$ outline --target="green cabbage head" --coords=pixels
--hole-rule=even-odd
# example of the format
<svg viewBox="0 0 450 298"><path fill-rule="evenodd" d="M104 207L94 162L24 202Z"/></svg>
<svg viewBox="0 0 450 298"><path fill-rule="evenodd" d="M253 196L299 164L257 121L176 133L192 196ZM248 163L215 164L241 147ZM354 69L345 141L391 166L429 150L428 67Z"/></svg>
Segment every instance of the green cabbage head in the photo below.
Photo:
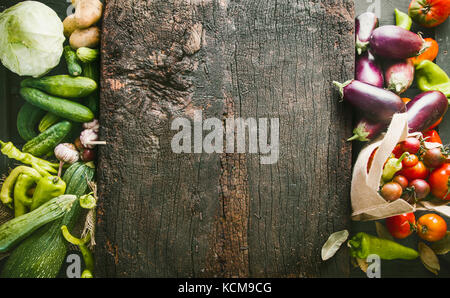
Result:
<svg viewBox="0 0 450 298"><path fill-rule="evenodd" d="M38 77L47 73L59 63L63 50L63 43L65 39L63 32L63 25L56 12L44 4L36 1L23 1L3 11L0 15L0 59L4 66L13 72L21 76L29 76Z"/></svg>

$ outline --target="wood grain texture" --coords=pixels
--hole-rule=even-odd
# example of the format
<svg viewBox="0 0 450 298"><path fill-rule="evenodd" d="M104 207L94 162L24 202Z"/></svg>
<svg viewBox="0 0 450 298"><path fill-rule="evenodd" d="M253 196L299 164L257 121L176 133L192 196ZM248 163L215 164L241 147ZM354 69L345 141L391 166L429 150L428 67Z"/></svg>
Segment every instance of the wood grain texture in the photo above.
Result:
<svg viewBox="0 0 450 298"><path fill-rule="evenodd" d="M101 136L109 145L101 148L98 174L100 202L98 222L96 256L99 275L109 277L210 277L345 276L349 273L348 254L342 249L334 259L324 263L320 261L320 248L331 233L349 227L349 191L351 168L351 146L344 141L351 131L351 119L330 84L331 80L346 80L353 75L353 1L171 1L135 1L109 0L106 5L102 34ZM169 143L175 132L169 130L171 120L178 116L191 117L194 109L202 109L204 118L215 117L222 119L229 117L280 118L280 159L275 165L261 165L256 154L173 154Z"/></svg>

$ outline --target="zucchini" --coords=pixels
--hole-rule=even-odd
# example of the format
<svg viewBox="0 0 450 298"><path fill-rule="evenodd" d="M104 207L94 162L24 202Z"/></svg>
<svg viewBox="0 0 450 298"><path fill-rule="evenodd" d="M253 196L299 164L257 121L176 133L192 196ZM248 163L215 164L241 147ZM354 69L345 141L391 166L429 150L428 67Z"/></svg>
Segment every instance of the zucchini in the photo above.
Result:
<svg viewBox="0 0 450 298"><path fill-rule="evenodd" d="M76 53L70 46L65 46L63 51L67 66L68 71L70 75L74 76L78 76L82 74L82 68L78 61Z"/></svg>
<svg viewBox="0 0 450 298"><path fill-rule="evenodd" d="M19 134L25 141L29 141L38 135L36 131L37 125L46 112L43 110L30 104L30 103L26 102L21 108L18 113L17 118L17 129Z"/></svg>
<svg viewBox="0 0 450 298"><path fill-rule="evenodd" d="M60 218L42 227L35 232L21 243L14 249L4 265L0 274L0 278L15 278L19 277L26 278L53 278L57 277L66 256L68 249L68 244L61 232L61 226L66 225L71 231L79 219L82 209L79 204L74 204L70 211ZM89 192L87 181L92 181L94 176L95 170L92 163L87 163L77 162L69 167L62 178L67 183L66 194L71 194L79 197Z"/></svg>
<svg viewBox="0 0 450 298"><path fill-rule="evenodd" d="M55 147L69 134L72 128L72 124L68 121L61 121L40 134L36 137L29 141L23 146L22 151L25 153L29 153L35 156L42 156L52 152Z"/></svg>
<svg viewBox="0 0 450 298"><path fill-rule="evenodd" d="M61 118L58 116L50 112L47 112L41 120L38 126L38 130L42 133L43 132L55 124L59 122L60 122Z"/></svg>
<svg viewBox="0 0 450 298"><path fill-rule="evenodd" d="M15 218L7 222L0 226L0 253L6 252L37 229L42 226L63 216L71 207L77 198L75 195L64 195L52 199L42 205L38 208L30 212Z"/></svg>
<svg viewBox="0 0 450 298"><path fill-rule="evenodd" d="M47 76L40 78L28 78L21 81L21 87L26 87L35 88L45 92L51 95L57 96L65 98L76 99L86 97L97 89L97 83L93 79L86 77L72 77L68 75L56 75L52 76Z"/></svg>
<svg viewBox="0 0 450 298"><path fill-rule="evenodd" d="M49 95L37 89L33 88L25 87L21 87L20 92L21 96L28 102L42 109L52 113L62 118L70 120L76 122L89 122L94 119L94 115L90 109L78 103L65 99Z"/></svg>

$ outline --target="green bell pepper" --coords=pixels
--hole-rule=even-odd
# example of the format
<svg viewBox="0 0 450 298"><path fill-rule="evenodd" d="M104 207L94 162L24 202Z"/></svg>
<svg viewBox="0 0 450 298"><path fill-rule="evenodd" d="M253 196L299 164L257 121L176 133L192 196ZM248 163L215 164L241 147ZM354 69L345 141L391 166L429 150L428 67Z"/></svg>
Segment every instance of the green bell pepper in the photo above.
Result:
<svg viewBox="0 0 450 298"><path fill-rule="evenodd" d="M399 259L410 260L416 259L420 254L415 250L397 243L397 242L389 240L376 237L363 232L358 232L349 242L350 248L350 252L351 256L356 257L362 259L366 259L369 255L373 254L378 255L380 259L389 260Z"/></svg>

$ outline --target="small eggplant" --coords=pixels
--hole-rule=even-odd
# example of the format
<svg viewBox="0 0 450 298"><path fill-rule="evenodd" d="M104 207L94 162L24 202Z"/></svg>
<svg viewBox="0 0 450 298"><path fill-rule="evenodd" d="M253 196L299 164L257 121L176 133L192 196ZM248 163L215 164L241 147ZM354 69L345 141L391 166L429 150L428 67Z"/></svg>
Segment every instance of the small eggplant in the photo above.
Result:
<svg viewBox="0 0 450 298"><path fill-rule="evenodd" d="M369 45L369 40L373 30L377 27L379 22L377 17L374 13L370 12L365 12L358 16L355 21L356 41L356 50L359 56L365 51L366 51Z"/></svg>
<svg viewBox="0 0 450 298"><path fill-rule="evenodd" d="M380 66L375 59L375 57L368 51L363 54L357 58L355 68L355 78L356 80L382 88L384 84L383 72Z"/></svg>
<svg viewBox="0 0 450 298"><path fill-rule="evenodd" d="M448 108L448 101L446 96L442 92L438 91L428 91L420 94L415 97L406 105L408 117L408 125L410 133L415 132L421 132L425 130L431 126L439 120L446 112Z"/></svg>
<svg viewBox="0 0 450 298"><path fill-rule="evenodd" d="M385 72L384 76L386 81L386 88L398 94L400 94L407 90L411 85L414 79L415 68L413 62L409 59L405 59L401 60L392 60L386 63L385 68Z"/></svg>
<svg viewBox="0 0 450 298"><path fill-rule="evenodd" d="M401 98L396 94L388 90L355 80L350 80L344 83L333 82L339 89L342 99L350 104L355 108L363 113L366 117L375 122L389 122L394 114L398 112L405 112L405 105Z"/></svg>
<svg viewBox="0 0 450 298"><path fill-rule="evenodd" d="M357 124L353 131L354 135L347 140L347 141L351 141L356 140L364 142L366 141L370 141L374 139L384 131L388 126L388 124L383 122L374 122L365 118L362 118Z"/></svg>
<svg viewBox="0 0 450 298"><path fill-rule="evenodd" d="M416 56L425 50L428 46L427 44L421 36L398 26L392 25L386 25L377 28L373 31L369 41L371 50L375 55L392 59L404 59Z"/></svg>

